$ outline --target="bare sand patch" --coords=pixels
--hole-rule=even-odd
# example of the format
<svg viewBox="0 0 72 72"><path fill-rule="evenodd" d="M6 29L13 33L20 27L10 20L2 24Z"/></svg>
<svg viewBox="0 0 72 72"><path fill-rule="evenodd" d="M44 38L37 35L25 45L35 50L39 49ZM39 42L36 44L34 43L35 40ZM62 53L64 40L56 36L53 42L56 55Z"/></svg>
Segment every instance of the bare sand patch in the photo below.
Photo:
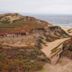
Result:
<svg viewBox="0 0 72 72"><path fill-rule="evenodd" d="M68 57L63 57L58 61L60 62L54 65L52 64L46 64L42 70L39 72L72 72L72 60L67 58Z"/></svg>

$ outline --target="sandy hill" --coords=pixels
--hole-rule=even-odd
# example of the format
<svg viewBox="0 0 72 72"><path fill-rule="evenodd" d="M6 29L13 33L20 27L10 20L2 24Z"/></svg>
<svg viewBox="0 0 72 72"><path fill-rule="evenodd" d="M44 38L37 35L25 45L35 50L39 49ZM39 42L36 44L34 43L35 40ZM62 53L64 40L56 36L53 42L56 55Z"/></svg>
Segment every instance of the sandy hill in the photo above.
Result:
<svg viewBox="0 0 72 72"><path fill-rule="evenodd" d="M70 37L66 31L64 31L61 27L57 26L53 26L53 25L45 21L37 19L33 17L27 16L23 16L19 14L15 13L10 13L6 14L1 14L0 17L0 72L35 72L43 68L43 65L45 65L45 63L50 63L50 59L47 56L47 55L50 50L50 49L47 48L51 48L51 49L56 47L57 46L61 43L62 43L64 38L70 38ZM69 42L72 41L72 40L68 40L68 42L65 42L64 46L63 44L65 51L68 48L70 51L71 49L67 47L69 46L72 47L72 43ZM55 47L51 47L53 46L55 45ZM62 49L63 49L62 45L61 48ZM56 48L59 49L59 47ZM43 51L40 50L42 49ZM45 54L44 52L45 49ZM57 54L56 56L58 56ZM63 52L64 54L64 51ZM50 56L50 53L49 54ZM60 54L59 55L60 57Z"/></svg>
<svg viewBox="0 0 72 72"><path fill-rule="evenodd" d="M69 34L64 31L61 27L57 26L52 26L48 27L47 31L45 35L46 35L48 41L53 41L57 39L65 38L70 37Z"/></svg>
<svg viewBox="0 0 72 72"><path fill-rule="evenodd" d="M17 32L15 33L19 32L23 32L21 33L26 32L28 32L33 29L38 28L47 28L49 24L50 25L52 25L48 23L48 22L34 18L35 17L23 16L19 14L15 13L11 14L13 13L9 13L7 14L0 15L0 34L3 33L1 34L6 33L12 33Z"/></svg>

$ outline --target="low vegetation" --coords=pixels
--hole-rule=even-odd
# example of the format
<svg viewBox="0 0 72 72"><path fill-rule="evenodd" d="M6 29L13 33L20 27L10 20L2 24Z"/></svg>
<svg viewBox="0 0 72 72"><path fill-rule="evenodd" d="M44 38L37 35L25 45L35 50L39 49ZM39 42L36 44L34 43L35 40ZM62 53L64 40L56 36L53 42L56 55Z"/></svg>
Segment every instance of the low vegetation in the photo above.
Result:
<svg viewBox="0 0 72 72"><path fill-rule="evenodd" d="M72 38L68 40L64 43L63 47L63 51L62 55L67 57L71 59L72 59Z"/></svg>
<svg viewBox="0 0 72 72"><path fill-rule="evenodd" d="M0 48L0 71L2 72L6 71L4 72L32 72L37 71L41 69L42 69L43 65L47 62L48 62L48 60L44 54L37 48L21 48L17 49L19 48L15 48L11 49L13 48L9 49L6 49Z"/></svg>

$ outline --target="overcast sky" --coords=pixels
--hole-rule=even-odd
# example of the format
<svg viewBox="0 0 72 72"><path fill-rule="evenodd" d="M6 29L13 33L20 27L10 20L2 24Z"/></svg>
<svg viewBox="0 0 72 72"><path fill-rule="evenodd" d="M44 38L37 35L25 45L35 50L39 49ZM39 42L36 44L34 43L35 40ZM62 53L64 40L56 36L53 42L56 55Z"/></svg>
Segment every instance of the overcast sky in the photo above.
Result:
<svg viewBox="0 0 72 72"><path fill-rule="evenodd" d="M72 0L0 0L0 11L5 11L3 10L7 11L18 12L30 13L37 14L72 14Z"/></svg>

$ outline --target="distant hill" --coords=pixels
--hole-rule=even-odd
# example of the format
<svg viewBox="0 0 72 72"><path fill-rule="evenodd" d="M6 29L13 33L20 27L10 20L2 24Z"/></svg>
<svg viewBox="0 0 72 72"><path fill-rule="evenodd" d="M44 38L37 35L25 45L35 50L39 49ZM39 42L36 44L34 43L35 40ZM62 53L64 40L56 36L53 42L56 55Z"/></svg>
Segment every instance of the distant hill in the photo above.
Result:
<svg viewBox="0 0 72 72"><path fill-rule="evenodd" d="M23 16L22 15L15 13L9 13L7 14L1 14L0 17L0 34L3 33L7 33L20 32L27 32L33 29L38 28L45 28L49 26L50 24L51 26L51 24L45 21L34 18L35 17Z"/></svg>

